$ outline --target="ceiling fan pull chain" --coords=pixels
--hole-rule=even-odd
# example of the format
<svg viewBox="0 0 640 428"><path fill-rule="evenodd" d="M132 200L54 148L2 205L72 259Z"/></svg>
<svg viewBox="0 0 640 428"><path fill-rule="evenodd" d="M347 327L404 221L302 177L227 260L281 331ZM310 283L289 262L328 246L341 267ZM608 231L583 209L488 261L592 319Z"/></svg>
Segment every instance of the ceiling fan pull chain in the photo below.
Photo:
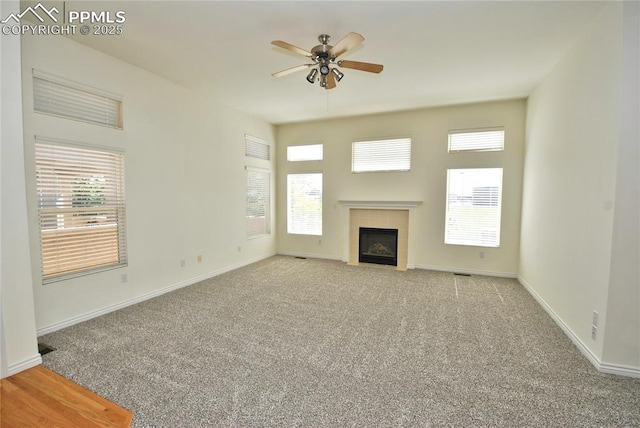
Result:
<svg viewBox="0 0 640 428"><path fill-rule="evenodd" d="M329 112L329 99L330 93L329 91L325 91L326 93L326 113L328 116Z"/></svg>

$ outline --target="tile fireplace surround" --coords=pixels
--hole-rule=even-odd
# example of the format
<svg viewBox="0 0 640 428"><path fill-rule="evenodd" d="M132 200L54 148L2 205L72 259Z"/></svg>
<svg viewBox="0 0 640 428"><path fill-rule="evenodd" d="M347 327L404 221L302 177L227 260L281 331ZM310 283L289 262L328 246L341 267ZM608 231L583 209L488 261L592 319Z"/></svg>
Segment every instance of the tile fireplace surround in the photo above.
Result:
<svg viewBox="0 0 640 428"><path fill-rule="evenodd" d="M359 228L364 227L398 229L397 267L392 267L401 270L414 267L413 254L412 250L413 244L409 228L417 206L422 202L420 201L338 201L344 208L344 233L343 260L350 265L358 265Z"/></svg>

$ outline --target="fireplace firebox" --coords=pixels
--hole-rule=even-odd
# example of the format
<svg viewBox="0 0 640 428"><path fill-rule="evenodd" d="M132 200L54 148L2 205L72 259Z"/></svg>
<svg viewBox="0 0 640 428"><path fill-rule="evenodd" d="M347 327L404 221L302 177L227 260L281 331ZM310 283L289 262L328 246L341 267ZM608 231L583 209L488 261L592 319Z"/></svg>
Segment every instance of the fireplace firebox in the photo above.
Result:
<svg viewBox="0 0 640 428"><path fill-rule="evenodd" d="M386 265L397 266L397 251L398 229L369 228L359 227L359 262L364 263L370 263Z"/></svg>

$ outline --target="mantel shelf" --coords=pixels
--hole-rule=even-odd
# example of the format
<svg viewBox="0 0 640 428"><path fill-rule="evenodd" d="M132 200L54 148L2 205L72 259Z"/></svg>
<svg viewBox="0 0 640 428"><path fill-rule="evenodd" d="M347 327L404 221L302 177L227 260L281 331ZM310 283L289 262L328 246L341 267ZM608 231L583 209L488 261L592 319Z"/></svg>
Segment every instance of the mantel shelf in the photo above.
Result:
<svg viewBox="0 0 640 428"><path fill-rule="evenodd" d="M414 208L420 205L424 201L375 201L353 200L339 200L338 202L342 205L346 207L350 207L383 208Z"/></svg>

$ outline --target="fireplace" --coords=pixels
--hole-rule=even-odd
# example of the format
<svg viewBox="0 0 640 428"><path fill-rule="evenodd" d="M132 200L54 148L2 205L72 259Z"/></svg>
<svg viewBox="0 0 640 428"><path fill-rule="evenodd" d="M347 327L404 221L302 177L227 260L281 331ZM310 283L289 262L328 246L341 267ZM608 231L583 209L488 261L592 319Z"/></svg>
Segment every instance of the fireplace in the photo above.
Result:
<svg viewBox="0 0 640 428"><path fill-rule="evenodd" d="M360 263L370 263L386 265L397 266L398 260L397 253L398 245L398 229L371 228L367 227L359 227L359 253L358 258Z"/></svg>
<svg viewBox="0 0 640 428"><path fill-rule="evenodd" d="M343 207L343 238L343 261L353 266L369 264L359 262L360 238L360 228L384 228L397 230L396 265L389 265L390 269L394 266L396 270L414 269L413 258L416 237L409 234L411 224L415 223L417 206L422 205L422 201L372 201L340 200L339 202Z"/></svg>

